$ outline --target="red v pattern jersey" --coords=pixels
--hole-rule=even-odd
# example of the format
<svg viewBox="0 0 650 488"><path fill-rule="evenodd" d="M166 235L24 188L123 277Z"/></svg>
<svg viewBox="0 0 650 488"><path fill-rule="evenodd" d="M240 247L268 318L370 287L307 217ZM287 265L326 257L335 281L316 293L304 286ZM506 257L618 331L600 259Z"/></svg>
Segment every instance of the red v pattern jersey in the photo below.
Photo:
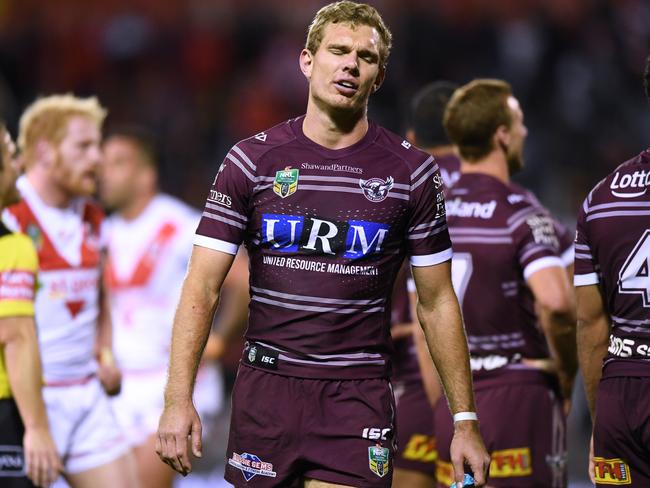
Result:
<svg viewBox="0 0 650 488"><path fill-rule="evenodd" d="M94 348L99 310L99 294L100 260L99 237L103 214L100 208L86 199L76 199L69 208L61 209L47 206L40 198L26 178L22 176L17 183L22 196L22 201L6 209L3 214L3 222L11 229L25 233L31 238L37 251L39 263L38 286L35 302L35 314L45 382L57 382L75 380L85 377L95 372Z"/></svg>
<svg viewBox="0 0 650 488"><path fill-rule="evenodd" d="M395 277L406 255L414 266L435 265L450 259L452 254L446 223L442 180L432 157L418 150L399 137L372 123L363 139L348 148L329 150L311 141L302 132L303 116L289 121L237 144L229 151L213 183L195 239L195 244L234 254L242 241L248 249L251 273L251 301L247 339L277 353L279 360L277 374L322 378L366 378L387 376L389 372L391 294Z"/></svg>

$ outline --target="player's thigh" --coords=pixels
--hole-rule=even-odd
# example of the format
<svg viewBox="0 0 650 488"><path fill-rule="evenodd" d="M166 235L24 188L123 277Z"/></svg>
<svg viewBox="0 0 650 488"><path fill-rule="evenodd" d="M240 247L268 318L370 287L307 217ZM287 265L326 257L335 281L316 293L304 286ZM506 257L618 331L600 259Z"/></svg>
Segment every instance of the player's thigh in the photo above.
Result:
<svg viewBox="0 0 650 488"><path fill-rule="evenodd" d="M596 419L594 427L594 474L598 486L625 485L636 487L650 487L650 413L647 408L639 408L639 405L650 405L650 381L646 378L621 378L605 378L599 385L596 408Z"/></svg>
<svg viewBox="0 0 650 488"><path fill-rule="evenodd" d="M92 380L86 387L89 403L84 415L76 424L73 433L70 437L68 455L65 466L65 471L69 474L83 473L107 465L114 465L115 461L125 456L132 456L129 443L123 434L115 418L108 398L103 389L97 380Z"/></svg>
<svg viewBox="0 0 650 488"><path fill-rule="evenodd" d="M108 463L85 471L72 474L68 473L64 476L72 488L140 488L137 478L135 462L133 456L129 454L125 454L120 457Z"/></svg>
<svg viewBox="0 0 650 488"><path fill-rule="evenodd" d="M392 488L431 488L435 486L435 478L429 475L417 471L404 469L395 467L393 474L393 479Z"/></svg>
<svg viewBox="0 0 650 488"><path fill-rule="evenodd" d="M155 451L155 446L156 436L152 435L147 438L145 442L133 448L137 469L138 477L140 481L140 488L168 488L172 486L176 473L171 467L161 461Z"/></svg>
<svg viewBox="0 0 650 488"><path fill-rule="evenodd" d="M355 488L348 485L335 484L318 480L310 479L306 479L304 483L304 488Z"/></svg>

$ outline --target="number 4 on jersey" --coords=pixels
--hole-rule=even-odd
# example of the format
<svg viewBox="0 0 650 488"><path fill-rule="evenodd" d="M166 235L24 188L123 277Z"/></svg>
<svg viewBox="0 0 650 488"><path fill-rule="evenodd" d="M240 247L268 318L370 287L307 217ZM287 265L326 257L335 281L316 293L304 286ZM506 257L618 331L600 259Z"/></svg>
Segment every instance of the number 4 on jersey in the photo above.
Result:
<svg viewBox="0 0 650 488"><path fill-rule="evenodd" d="M644 232L644 233L626 260L619 274L619 292L623 294L640 294L643 298L643 307L650 307L650 228Z"/></svg>

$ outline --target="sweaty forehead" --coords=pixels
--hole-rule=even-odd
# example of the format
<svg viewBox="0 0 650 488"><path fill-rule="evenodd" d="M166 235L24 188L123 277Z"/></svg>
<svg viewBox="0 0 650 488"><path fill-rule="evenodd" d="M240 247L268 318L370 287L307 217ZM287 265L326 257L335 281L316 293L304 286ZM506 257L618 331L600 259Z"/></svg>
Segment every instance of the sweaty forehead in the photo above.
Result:
<svg viewBox="0 0 650 488"><path fill-rule="evenodd" d="M354 24L347 22L331 23L326 26L324 30L324 34L322 44L326 45L333 44L355 45L368 49L379 50L380 37L378 32L375 28L368 25L358 24Z"/></svg>
<svg viewBox="0 0 650 488"><path fill-rule="evenodd" d="M66 138L69 137L76 139L98 139L100 136L100 130L96 122L92 118L81 115L75 115L68 120Z"/></svg>

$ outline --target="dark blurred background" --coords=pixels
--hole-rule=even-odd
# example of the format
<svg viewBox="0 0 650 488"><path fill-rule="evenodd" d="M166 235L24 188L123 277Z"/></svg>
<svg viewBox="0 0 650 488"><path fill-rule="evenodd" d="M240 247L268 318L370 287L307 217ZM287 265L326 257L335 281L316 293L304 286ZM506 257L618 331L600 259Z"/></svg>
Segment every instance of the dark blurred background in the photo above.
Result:
<svg viewBox="0 0 650 488"><path fill-rule="evenodd" d="M0 112L14 133L21 110L38 95L62 92L98 96L110 112L108 124L139 123L156 130L163 144L163 189L200 207L213 176L227 149L237 141L305 111L307 87L296 63L310 20L324 1L238 0L0 0ZM464 83L476 77L499 77L511 82L524 110L529 133L525 152L527 166L518 179L535 190L543 202L573 227L577 208L589 189L612 168L650 145L650 107L644 97L641 78L646 56L650 53L650 2L646 0L386 0L369 2L379 9L395 35L386 83L371 101L370 117L391 130L402 133L409 99L424 83L441 78ZM579 397L571 425L582 437L573 436L572 458L579 460L574 478L583 477L583 438L589 422Z"/></svg>

